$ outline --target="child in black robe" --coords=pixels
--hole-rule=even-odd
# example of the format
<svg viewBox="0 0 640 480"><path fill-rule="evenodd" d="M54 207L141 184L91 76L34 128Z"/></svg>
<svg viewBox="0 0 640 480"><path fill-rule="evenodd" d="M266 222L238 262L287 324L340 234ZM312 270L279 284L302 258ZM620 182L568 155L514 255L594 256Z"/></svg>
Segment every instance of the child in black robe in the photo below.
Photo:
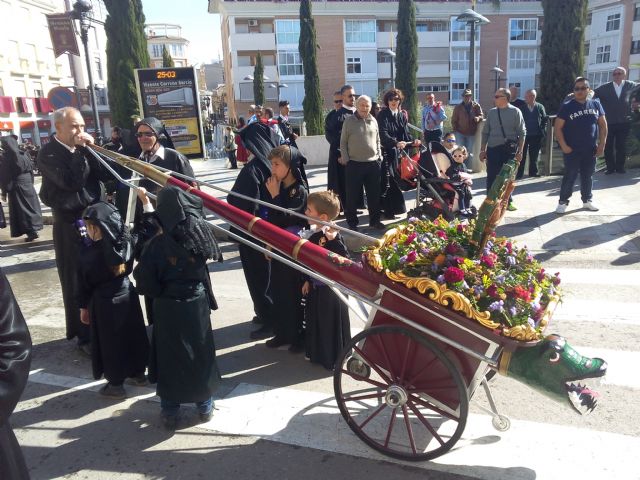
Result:
<svg viewBox="0 0 640 480"><path fill-rule="evenodd" d="M470 186L472 182L471 178L466 172L465 161L469 155L465 146L459 146L454 149L451 155L454 161L446 171L445 174L449 179L456 182L461 182L457 185L453 185L454 189L458 195L459 209L459 214L466 216L473 215L471 208L471 203L472 195Z"/></svg>
<svg viewBox="0 0 640 480"><path fill-rule="evenodd" d="M302 294L307 296L305 313L306 323L305 337L306 345L306 354L312 363L319 363L327 369L332 370L343 348L351 339L348 308L329 287L315 280L309 279L304 282L302 289ZM307 199L307 208L305 213L308 217L327 222L335 220L339 213L340 204L338 197L332 192L312 192ZM348 250L339 232L328 227L310 222L311 226L309 241L341 256L349 258Z"/></svg>
<svg viewBox="0 0 640 480"><path fill-rule="evenodd" d="M273 304L274 337L266 342L266 347L275 348L289 344L289 351L296 353L302 352L304 348L302 327L304 311L301 305L301 295L302 275L296 270L277 260L277 256L273 255L271 263L271 288ZM301 166L301 156L296 149L287 145L283 145L273 149L269 155L272 174L265 183L270 199L266 200L275 205L300 213L305 212L308 189L305 176ZM265 207L261 213L261 217L282 228L296 234L306 225L306 221L302 218L287 214L283 212Z"/></svg>
<svg viewBox="0 0 640 480"><path fill-rule="evenodd" d="M149 346L138 296L128 277L132 270L133 260L133 240L116 207L106 202L100 202L87 208L83 214L91 244L82 246L83 250L79 256L79 290L77 294L81 322L91 325L91 352L93 375L96 380L104 376L109 382L99 390L103 396L114 399L123 399L126 395L123 385L126 378L131 378L134 384L143 385L147 383L145 375L149 351Z"/></svg>

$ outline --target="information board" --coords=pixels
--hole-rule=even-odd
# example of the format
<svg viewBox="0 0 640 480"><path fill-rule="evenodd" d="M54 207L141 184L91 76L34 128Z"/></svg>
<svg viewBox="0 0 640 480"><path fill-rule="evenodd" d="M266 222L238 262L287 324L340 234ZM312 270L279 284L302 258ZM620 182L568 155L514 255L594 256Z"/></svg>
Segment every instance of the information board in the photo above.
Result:
<svg viewBox="0 0 640 480"><path fill-rule="evenodd" d="M136 69L136 80L139 104L144 117L155 117L163 122L177 150L189 158L204 158L203 132L200 114L200 103L196 76L194 67L178 68Z"/></svg>

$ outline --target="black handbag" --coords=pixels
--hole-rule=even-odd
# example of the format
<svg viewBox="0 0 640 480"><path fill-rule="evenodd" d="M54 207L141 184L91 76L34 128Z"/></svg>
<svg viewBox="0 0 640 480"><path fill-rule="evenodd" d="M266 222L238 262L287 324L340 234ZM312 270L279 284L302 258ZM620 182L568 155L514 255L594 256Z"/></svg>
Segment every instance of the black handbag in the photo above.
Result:
<svg viewBox="0 0 640 480"><path fill-rule="evenodd" d="M517 152L518 146L518 140L507 139L501 119L500 110L501 109L497 108L498 118L499 116L499 121L502 133L504 139L504 143L503 145L506 151L509 156L515 156Z"/></svg>

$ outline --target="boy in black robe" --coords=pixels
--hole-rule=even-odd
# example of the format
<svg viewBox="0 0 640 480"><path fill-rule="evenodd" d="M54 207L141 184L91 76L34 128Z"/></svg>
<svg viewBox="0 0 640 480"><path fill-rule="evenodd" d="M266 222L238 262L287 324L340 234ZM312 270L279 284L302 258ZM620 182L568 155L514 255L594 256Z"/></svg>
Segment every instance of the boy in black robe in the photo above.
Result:
<svg viewBox="0 0 640 480"><path fill-rule="evenodd" d="M351 338L348 308L329 287L316 280L308 279L303 283L302 294L307 296L305 313L306 323L305 337L306 349L306 354L312 363L319 363L329 370L333 369L336 361L342 350ZM332 191L310 193L307 202L306 215L311 218L327 222L333 221L338 216L340 207L339 200ZM328 227L310 221L311 230L304 233L309 235L308 240L328 250L344 257L349 258L348 250L339 232Z"/></svg>
<svg viewBox="0 0 640 480"><path fill-rule="evenodd" d="M133 265L134 242L116 207L106 202L100 202L87 208L83 215L87 228L87 234L93 243L83 247L79 256L79 283L78 300L81 322L91 325L92 370L95 379L106 378L108 383L100 389L100 394L111 399L124 399L126 395L123 385L126 378L131 378L134 384L143 386L147 383L145 375L149 351L149 345L139 299L129 278Z"/></svg>
<svg viewBox="0 0 640 480"><path fill-rule="evenodd" d="M301 293L302 275L295 269L277 260L278 256L274 255L271 262L271 288L273 304L272 314L275 336L266 342L268 348L277 348L284 345L290 345L289 349L293 354L304 351L302 336L303 310L301 304ZM266 184L270 203L300 213L305 212L308 188L304 171L301 166L301 156L295 147L283 145L272 150L269 155L271 163L272 176L267 179ZM260 217L296 235L306 225L306 221L302 218L272 209L266 209Z"/></svg>
<svg viewBox="0 0 640 480"><path fill-rule="evenodd" d="M271 150L279 145L279 138L268 125L259 122L255 122L242 129L239 133L243 144L255 157L240 170L231 191L253 199L267 201L270 197L266 189L266 181L271 175L271 166L268 156ZM259 329L252 331L250 335L250 339L263 339L272 336L273 323L271 316L272 300L269 292L270 264L262 253L247 245L240 243L238 247L244 275L253 305L255 315L252 322L262 325ZM250 200L231 195L227 199L229 204L255 215L259 215L259 205ZM235 227L231 227L232 232L260 246L264 245Z"/></svg>
<svg viewBox="0 0 640 480"><path fill-rule="evenodd" d="M138 292L153 298L154 320L149 371L149 380L157 385L157 394L161 400L161 418L166 429L172 430L176 429L180 405L195 402L201 421L210 421L213 407L212 396L220 379L215 353L215 347L210 317L211 311L218 308L212 289L207 264L208 259L221 260L220 250L209 226L204 217L202 200L174 186L166 186L158 192L156 214L162 227L162 232L150 240L145 247L139 262L133 272Z"/></svg>

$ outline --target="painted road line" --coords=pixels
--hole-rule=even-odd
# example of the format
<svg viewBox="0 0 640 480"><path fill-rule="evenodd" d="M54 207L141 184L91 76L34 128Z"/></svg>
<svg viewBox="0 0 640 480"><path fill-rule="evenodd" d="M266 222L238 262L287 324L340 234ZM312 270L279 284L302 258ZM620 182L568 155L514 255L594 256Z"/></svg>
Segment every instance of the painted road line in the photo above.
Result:
<svg viewBox="0 0 640 480"><path fill-rule="evenodd" d="M408 464L420 468L467 475L474 478L492 480L554 480L572 472L577 466L591 478L621 478L628 479L639 478L635 458L640 448L640 438L612 433L528 421L512 420L511 429L506 432L496 432L491 425L491 416L470 414L462 437L453 450L433 462L407 463L384 456L369 448L352 433L342 418L332 394L298 390L290 388L275 388L241 383L222 399L216 400L216 411L211 421L199 427L223 434L253 436L283 443L372 459ZM33 372L30 381L77 390L95 390L99 382L38 372ZM127 399L128 403L141 399L154 399L148 395L132 396ZM24 402L27 408L34 399Z"/></svg>
<svg viewBox="0 0 640 480"><path fill-rule="evenodd" d="M640 325L640 303L632 302L613 302L602 300L564 299L557 307L553 315L553 320L586 321L600 323L608 323L612 322L616 323L632 325Z"/></svg>

